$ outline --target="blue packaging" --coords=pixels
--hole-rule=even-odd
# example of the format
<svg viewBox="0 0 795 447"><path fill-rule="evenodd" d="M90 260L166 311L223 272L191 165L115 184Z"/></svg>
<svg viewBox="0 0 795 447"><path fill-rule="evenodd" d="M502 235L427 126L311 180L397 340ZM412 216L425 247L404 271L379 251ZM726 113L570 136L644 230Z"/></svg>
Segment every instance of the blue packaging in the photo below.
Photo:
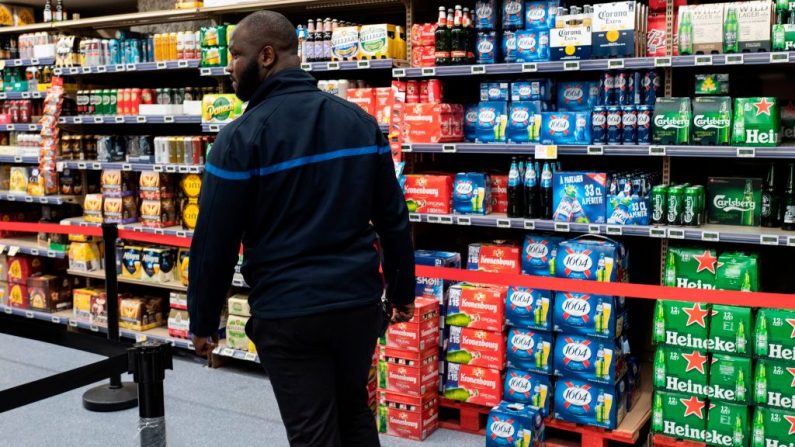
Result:
<svg viewBox="0 0 795 447"><path fill-rule="evenodd" d="M555 237L545 237L536 235L528 234L524 240L522 254L522 274L541 276L554 276L555 270L555 261L557 254L558 244L563 241L563 238Z"/></svg>
<svg viewBox="0 0 795 447"><path fill-rule="evenodd" d="M607 238L593 239L587 239L581 237L559 243L555 266L555 272L557 277L565 278L591 280L603 282L621 282L625 280L628 261L626 250L622 244Z"/></svg>
<svg viewBox="0 0 795 447"><path fill-rule="evenodd" d="M110 61L108 65L114 65L121 64L121 54L119 41L116 39L111 39L108 44L109 48Z"/></svg>
<svg viewBox="0 0 795 447"><path fill-rule="evenodd" d="M594 106L592 113L592 138L593 144L607 144L607 110L605 106Z"/></svg>
<svg viewBox="0 0 795 447"><path fill-rule="evenodd" d="M577 172L554 172L553 177L553 220L561 222L590 223L606 223L606 195L607 175L603 173Z"/></svg>
<svg viewBox="0 0 795 447"><path fill-rule="evenodd" d="M544 423L542 414L536 409L519 403L502 401L499 405L492 408L488 415L486 431L486 447L513 447L517 446L528 447L537 447L543 445L544 437Z"/></svg>
<svg viewBox="0 0 795 447"><path fill-rule="evenodd" d="M550 356L553 352L553 338L551 333L542 331L513 327L508 331L507 344L507 357L509 366L523 370L547 374L551 374L552 370L552 366L550 360Z"/></svg>
<svg viewBox="0 0 795 447"><path fill-rule="evenodd" d="M554 353L554 376L575 377L585 381L603 383L615 384L617 380L621 378L626 368L623 352L613 338L602 339L570 334L559 334L556 339Z"/></svg>
<svg viewBox="0 0 795 447"><path fill-rule="evenodd" d="M503 391L503 399L506 401L521 403L532 407L539 410L543 416L549 416L550 404L553 396L551 394L553 390L549 376L540 374L536 374L512 368L509 368L506 372Z"/></svg>
<svg viewBox="0 0 795 447"><path fill-rule="evenodd" d="M583 111L581 112L542 112L541 127L539 134L539 140L541 144L574 145L579 144L586 145L591 143L591 111Z"/></svg>
<svg viewBox="0 0 795 447"><path fill-rule="evenodd" d="M461 268L461 255L456 252L421 250L415 250L415 265L422 265L438 267Z"/></svg>
<svg viewBox="0 0 795 447"><path fill-rule="evenodd" d="M589 111L598 103L599 93L598 81L576 81L574 82L561 82L558 84L557 107L557 111Z"/></svg>
<svg viewBox="0 0 795 447"><path fill-rule="evenodd" d="M505 317L508 324L512 326L545 331L552 331L552 312L549 311L554 307L552 291L547 290L533 289L512 286L508 288L506 296Z"/></svg>
<svg viewBox="0 0 795 447"><path fill-rule="evenodd" d="M525 28L529 30L532 29L549 29L555 26L554 22L555 14L559 5L559 1L525 1Z"/></svg>
<svg viewBox="0 0 795 447"><path fill-rule="evenodd" d="M477 137L478 104L471 104L465 106L464 132L465 140L470 142L474 142Z"/></svg>
<svg viewBox="0 0 795 447"><path fill-rule="evenodd" d="M525 25L525 15L524 2L521 0L503 0L502 9L502 19L503 29L508 30L514 30L523 29Z"/></svg>
<svg viewBox="0 0 795 447"><path fill-rule="evenodd" d="M507 82L482 82L480 85L480 101L508 101L510 98L510 84Z"/></svg>
<svg viewBox="0 0 795 447"><path fill-rule="evenodd" d="M516 32L508 30L503 32L502 39L502 50L503 62L508 63L512 63L516 62L517 58L517 45Z"/></svg>
<svg viewBox="0 0 795 447"><path fill-rule="evenodd" d="M467 269L468 270L478 270L479 266L479 257L481 244L479 243L468 244Z"/></svg>
<svg viewBox="0 0 795 447"><path fill-rule="evenodd" d="M534 109L538 106L530 102L517 101L511 103L508 116L506 132L506 137L507 141L517 143L526 143L537 140L537 130L536 123L541 121L536 119L536 113ZM534 103L541 103L537 101Z"/></svg>
<svg viewBox="0 0 795 447"><path fill-rule="evenodd" d="M505 142L505 135L503 125L507 120L508 103L504 101L488 101L479 103L478 114L478 119L476 127L476 141L484 143L497 142Z"/></svg>
<svg viewBox="0 0 795 447"><path fill-rule="evenodd" d="M497 0L477 0L475 4L475 27L479 30L492 30L496 29L497 19L497 6L496 4Z"/></svg>
<svg viewBox="0 0 795 447"><path fill-rule="evenodd" d="M496 63L498 58L497 53L498 46L497 43L496 31L478 31L477 36L476 53L477 63L482 64L492 64Z"/></svg>
<svg viewBox="0 0 795 447"><path fill-rule="evenodd" d="M458 173L455 178L453 188L453 209L455 214L466 214L485 215L491 213L491 192L489 176L483 173Z"/></svg>
<svg viewBox="0 0 795 447"><path fill-rule="evenodd" d="M607 200L607 224L633 225L650 225L650 218L651 200L647 197L642 197L635 195L628 197L621 193L617 195L613 194L608 195Z"/></svg>
<svg viewBox="0 0 795 447"><path fill-rule="evenodd" d="M554 407L554 418L560 420L578 424L590 425L610 429L614 429L619 425L626 415L626 382L623 380L616 384L603 385L590 383L569 377L557 380L555 388Z"/></svg>
<svg viewBox="0 0 795 447"><path fill-rule="evenodd" d="M551 97L553 88L553 82L549 79L542 79L538 80L514 81L511 85L511 101L551 101Z"/></svg>
<svg viewBox="0 0 795 447"><path fill-rule="evenodd" d="M517 54L516 63L544 61L549 59L549 30L525 30L516 32L517 44Z"/></svg>
<svg viewBox="0 0 795 447"><path fill-rule="evenodd" d="M611 296L586 294L575 292L556 292L554 301L553 322L554 331L599 338L609 338L614 339L622 336L626 317L624 310L624 299Z"/></svg>

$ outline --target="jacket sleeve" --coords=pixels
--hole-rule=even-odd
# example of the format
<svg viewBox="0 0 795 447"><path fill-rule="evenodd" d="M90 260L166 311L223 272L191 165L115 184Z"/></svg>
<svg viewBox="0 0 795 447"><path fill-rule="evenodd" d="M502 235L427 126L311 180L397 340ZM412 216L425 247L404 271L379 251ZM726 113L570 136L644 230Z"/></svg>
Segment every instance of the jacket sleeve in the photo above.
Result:
<svg viewBox="0 0 795 447"><path fill-rule="evenodd" d="M188 300L191 333L198 336L212 336L219 328L220 318L234 274L234 268L237 262L247 215L246 208L253 202L252 175L247 153L250 149L237 138L219 135L208 157L200 197L198 218L190 249Z"/></svg>
<svg viewBox="0 0 795 447"><path fill-rule="evenodd" d="M407 208L403 192L396 177L395 167L388 142L379 130L378 137L379 150L372 221L380 239L383 252L383 266L385 278L387 285L387 296L392 303L399 304L406 304L413 303L415 298L415 262Z"/></svg>

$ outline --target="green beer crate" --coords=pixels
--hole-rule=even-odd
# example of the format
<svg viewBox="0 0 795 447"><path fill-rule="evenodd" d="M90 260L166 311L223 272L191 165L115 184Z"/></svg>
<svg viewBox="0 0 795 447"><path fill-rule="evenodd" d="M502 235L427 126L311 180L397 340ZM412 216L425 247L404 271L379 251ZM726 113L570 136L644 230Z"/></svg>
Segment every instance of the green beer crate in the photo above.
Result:
<svg viewBox="0 0 795 447"><path fill-rule="evenodd" d="M706 289L716 289L717 258L715 249L699 248L670 247L666 259L664 278L664 285L671 287Z"/></svg>
<svg viewBox="0 0 795 447"><path fill-rule="evenodd" d="M714 224L754 226L759 226L761 222L761 197L762 181L758 178L709 177L707 187L707 214L708 222Z"/></svg>
<svg viewBox="0 0 795 447"><path fill-rule="evenodd" d="M749 409L746 405L721 402L714 402L710 401L708 415L707 429L705 435L706 444L709 446L730 447L748 447L750 443L750 430Z"/></svg>
<svg viewBox="0 0 795 447"><path fill-rule="evenodd" d="M779 360L795 360L795 311L765 308L758 311L755 326L755 355L759 358L765 358Z"/></svg>
<svg viewBox="0 0 795 447"><path fill-rule="evenodd" d="M757 405L766 405L770 407L783 408L790 410L795 410L795 364L766 359L758 359L756 366L754 393L754 400Z"/></svg>
<svg viewBox="0 0 795 447"><path fill-rule="evenodd" d="M759 283L758 254L732 253L724 253L719 256L718 267L716 279L716 288L722 290L727 290L748 291L755 292L760 290Z"/></svg>
<svg viewBox="0 0 795 447"><path fill-rule="evenodd" d="M740 357L721 354L713 354L709 374L709 382L710 402L721 401L746 405L751 403L751 392L750 385L753 384L753 372L752 359L747 357Z"/></svg>
<svg viewBox="0 0 795 447"><path fill-rule="evenodd" d="M705 352L697 350L686 350L661 345L657 347L654 364L654 387L658 389L695 395L706 398L711 394L708 388L708 376L710 365L708 356Z"/></svg>
<svg viewBox="0 0 795 447"><path fill-rule="evenodd" d="M776 97L753 97L751 98L735 98L732 137L732 144L744 146L777 146L780 142L780 113Z"/></svg>
<svg viewBox="0 0 795 447"><path fill-rule="evenodd" d="M677 347L706 350L709 338L709 316L711 309L710 304L662 300L658 300L655 309L653 336L654 343Z"/></svg>
<svg viewBox="0 0 795 447"><path fill-rule="evenodd" d="M712 309L709 334L709 352L751 356L753 344L751 337L753 333L753 316L751 308L721 305L713 305Z"/></svg>
<svg viewBox="0 0 795 447"><path fill-rule="evenodd" d="M708 408L706 404L706 400L692 395L662 391L658 390L654 392L652 411L652 431L656 433L679 439L686 439L700 442L704 442Z"/></svg>
<svg viewBox="0 0 795 447"><path fill-rule="evenodd" d="M751 447L795 447L795 413L791 412L785 412L779 409L773 409L762 407L757 407L753 418Z"/></svg>
<svg viewBox="0 0 795 447"><path fill-rule="evenodd" d="M657 97L652 122L652 141L654 144L677 145L688 144L690 135L690 125L692 121L691 104L691 98L681 98Z"/></svg>
<svg viewBox="0 0 795 447"><path fill-rule="evenodd" d="M731 125L731 98L726 96L719 97L698 97L693 100L693 122L691 128L691 140L693 144L700 145L728 145L730 141Z"/></svg>

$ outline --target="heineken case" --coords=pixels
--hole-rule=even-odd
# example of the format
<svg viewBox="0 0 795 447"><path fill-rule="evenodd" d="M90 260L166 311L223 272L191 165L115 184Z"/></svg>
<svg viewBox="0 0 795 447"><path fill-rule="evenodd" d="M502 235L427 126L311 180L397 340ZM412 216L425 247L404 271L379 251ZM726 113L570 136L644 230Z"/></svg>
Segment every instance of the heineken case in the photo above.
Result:
<svg viewBox="0 0 795 447"><path fill-rule="evenodd" d="M614 339L620 337L623 333L626 320L625 307L625 299L621 297L588 294L573 292L556 292L555 297L553 317L554 331L572 334L602 338L610 338Z"/></svg>
<svg viewBox="0 0 795 447"><path fill-rule="evenodd" d="M709 344L708 351L718 353L749 356L752 354L753 342L751 338L753 331L753 317L752 310L747 307L741 307L721 305L712 305L711 320L709 334Z"/></svg>
<svg viewBox="0 0 795 447"><path fill-rule="evenodd" d="M575 335L561 334L556 337L554 355L554 367L553 374L557 376L574 377L585 381L614 384L623 376L626 371L625 353L620 343L612 339L599 339Z"/></svg>
<svg viewBox="0 0 795 447"><path fill-rule="evenodd" d="M735 253L724 253L719 256L718 263L718 268L716 278L716 285L717 289L725 290L750 291L754 292L759 291L758 262L758 254L748 254L733 252Z"/></svg>
<svg viewBox="0 0 795 447"><path fill-rule="evenodd" d="M503 402L492 408L488 415L486 431L486 447L538 447L543 445L544 435L544 426L543 415L536 409L516 402Z"/></svg>
<svg viewBox="0 0 795 447"><path fill-rule="evenodd" d="M693 144L700 145L728 145L730 140L731 126L731 97L698 97L693 100L693 122L691 128L691 140Z"/></svg>
<svg viewBox="0 0 795 447"><path fill-rule="evenodd" d="M507 357L509 365L518 369L546 374L551 374L552 371L550 359L550 355L553 350L553 338L550 332L537 331L515 327L508 330L507 351Z"/></svg>
<svg viewBox="0 0 795 447"><path fill-rule="evenodd" d="M756 341L755 352L756 357L763 358L781 360L795 360L795 311L765 308L758 311L755 326L755 337Z"/></svg>
<svg viewBox="0 0 795 447"><path fill-rule="evenodd" d="M729 447L748 447L750 444L750 430L749 432L750 421L749 408L745 405L714 401L710 401L709 405L707 426L705 434L705 441L708 446Z"/></svg>
<svg viewBox="0 0 795 447"><path fill-rule="evenodd" d="M729 95L729 78L729 74L722 73L724 74L695 74L695 95Z"/></svg>
<svg viewBox="0 0 795 447"><path fill-rule="evenodd" d="M709 223L716 224L752 226L759 226L761 221L761 189L762 183L761 179L751 178L709 177L707 188L707 214Z"/></svg>
<svg viewBox="0 0 795 447"><path fill-rule="evenodd" d="M775 409L758 406L755 410L751 431L751 447L795 447L795 412L786 412L779 409Z"/></svg>
<svg viewBox="0 0 795 447"><path fill-rule="evenodd" d="M691 116L692 116L690 98L659 97L656 101L652 123L652 141L655 144L672 145L683 145L689 143ZM680 10L684 8L680 6Z"/></svg>
<svg viewBox="0 0 795 447"><path fill-rule="evenodd" d="M795 411L795 365L791 362L784 362L775 360L763 359L759 359L756 365L756 369L754 381L754 402L758 405L765 405L769 407L782 408Z"/></svg>
<svg viewBox="0 0 795 447"><path fill-rule="evenodd" d="M739 52L755 52L762 51L766 52L771 50L771 27L774 21L774 15L773 2L764 0L762 1L732 2L731 6L735 9L738 22L738 30ZM729 8L725 8L728 14Z"/></svg>
<svg viewBox="0 0 795 447"><path fill-rule="evenodd" d="M747 405L751 402L751 398L753 379L753 372L752 359L747 357L740 357L721 354L713 354L709 374L709 381L708 394L711 402L720 401Z"/></svg>
<svg viewBox="0 0 795 447"><path fill-rule="evenodd" d="M506 322L512 326L548 331L552 330L552 314L551 310L553 306L553 294L550 290L531 289L523 287L509 287L506 298L505 310Z"/></svg>
<svg viewBox="0 0 795 447"><path fill-rule="evenodd" d="M707 304L662 300L658 300L655 308L653 341L658 344L664 344L670 346L706 350L709 345L708 341L711 305Z"/></svg>
<svg viewBox="0 0 795 447"><path fill-rule="evenodd" d="M709 397L708 383L709 367L708 355L704 351L658 346L655 356L653 376L654 376L654 387L658 389L694 395L704 398Z"/></svg>
<svg viewBox="0 0 795 447"><path fill-rule="evenodd" d="M670 287L708 289L715 289L718 258L714 249L677 247L669 247L665 267L664 285Z"/></svg>
<svg viewBox="0 0 795 447"><path fill-rule="evenodd" d="M537 374L512 368L509 368L506 372L503 391L503 398L507 401L522 403L530 406L539 409L544 416L549 415L550 405L550 401L552 398L552 384L549 376L542 374Z"/></svg>
<svg viewBox="0 0 795 447"><path fill-rule="evenodd" d="M704 442L708 407L705 399L692 395L656 390L654 393L652 409L652 431L664 435L675 438Z"/></svg>
<svg viewBox="0 0 795 447"><path fill-rule="evenodd" d="M570 377L557 379L555 389L555 396L553 410L555 419L580 424L602 427L608 429L615 429L621 422L627 413L627 386L625 378L615 384L597 384Z"/></svg>
<svg viewBox="0 0 795 447"><path fill-rule="evenodd" d="M780 142L780 114L776 97L753 97L751 98L735 98L732 137L732 144L747 146L777 146Z"/></svg>

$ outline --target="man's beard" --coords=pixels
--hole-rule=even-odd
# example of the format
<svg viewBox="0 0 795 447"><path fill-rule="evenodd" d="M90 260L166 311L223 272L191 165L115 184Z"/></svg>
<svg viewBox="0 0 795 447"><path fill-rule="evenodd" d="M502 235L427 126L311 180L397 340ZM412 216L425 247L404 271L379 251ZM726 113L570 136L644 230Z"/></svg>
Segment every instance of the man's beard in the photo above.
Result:
<svg viewBox="0 0 795 447"><path fill-rule="evenodd" d="M247 65L237 78L237 87L235 92L237 97L244 102L250 100L253 96L260 84L259 75L256 58Z"/></svg>

